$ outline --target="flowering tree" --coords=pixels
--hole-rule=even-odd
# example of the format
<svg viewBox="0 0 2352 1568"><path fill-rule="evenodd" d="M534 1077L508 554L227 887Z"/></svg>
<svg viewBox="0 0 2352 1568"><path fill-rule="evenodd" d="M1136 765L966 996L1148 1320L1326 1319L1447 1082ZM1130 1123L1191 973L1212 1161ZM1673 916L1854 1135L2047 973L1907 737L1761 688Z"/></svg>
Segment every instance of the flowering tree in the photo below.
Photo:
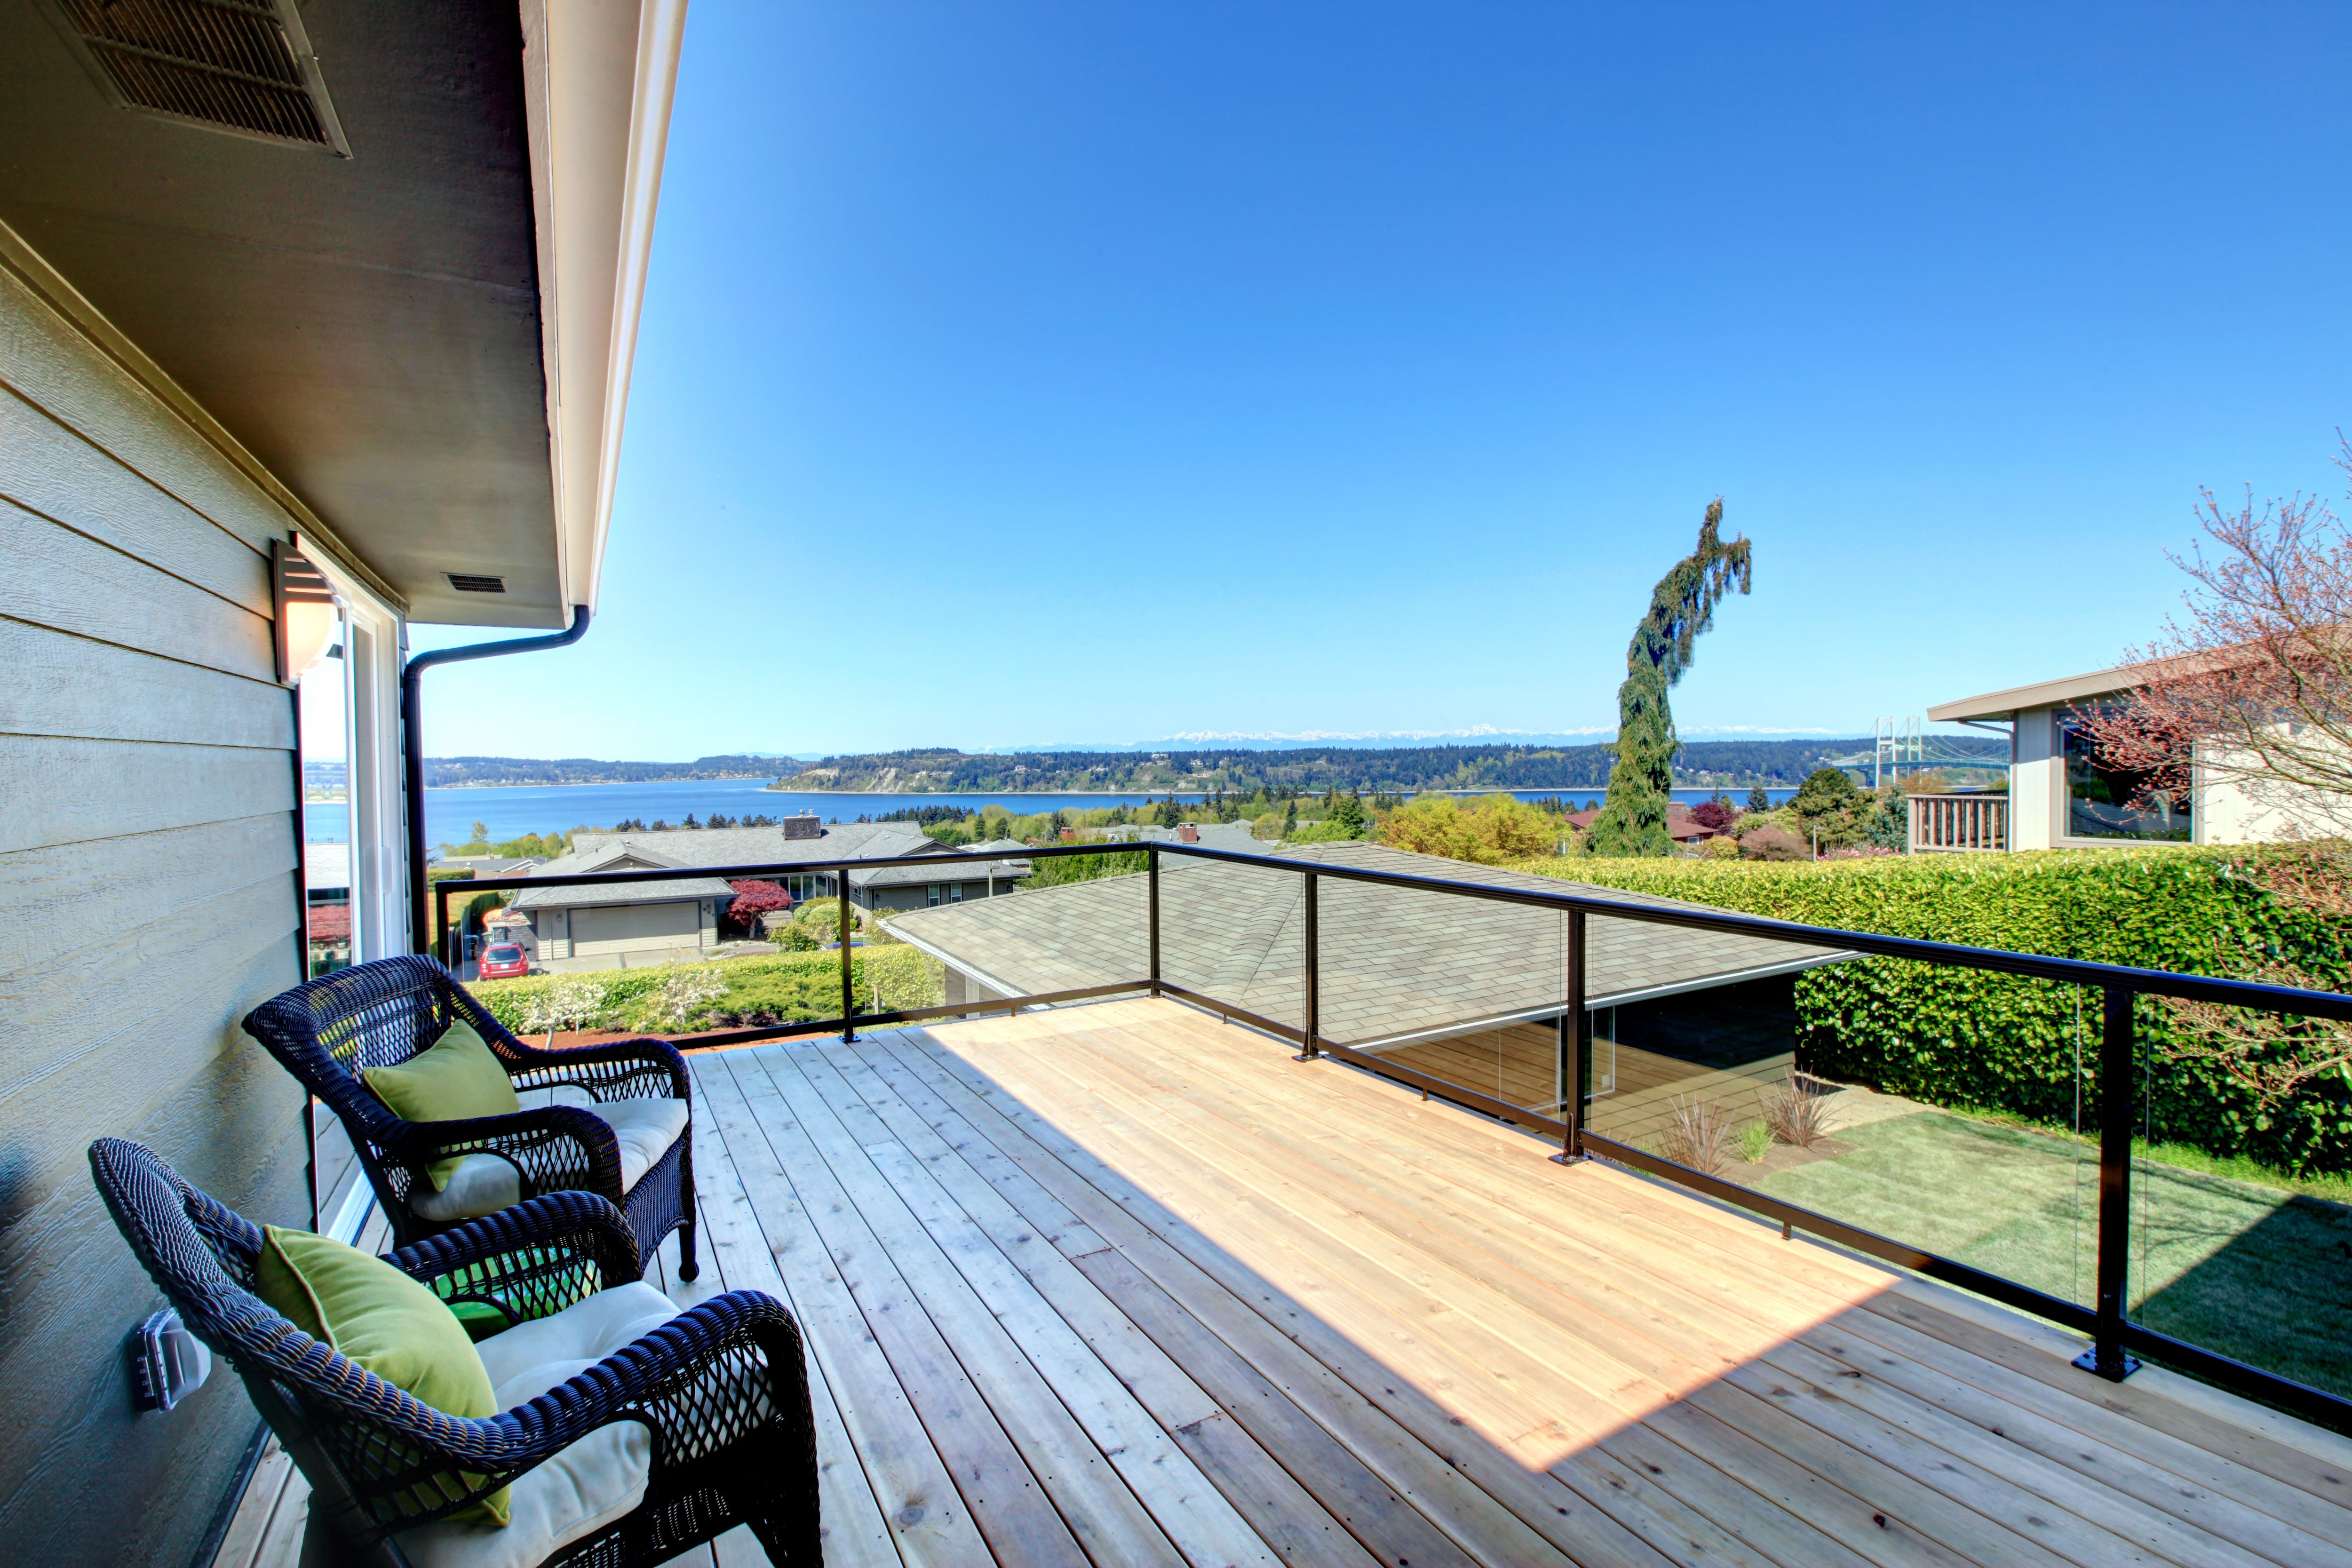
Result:
<svg viewBox="0 0 2352 1568"><path fill-rule="evenodd" d="M551 1048L557 1032L587 1029L601 1020L610 1009L606 984L589 975L567 975L526 1000L518 1032L526 1034L545 1032Z"/></svg>
<svg viewBox="0 0 2352 1568"><path fill-rule="evenodd" d="M2183 597L2187 614L2124 666L2129 694L2119 703L2076 709L2070 716L2106 767L2140 776L2137 803L2186 802L2200 773L2206 781L2234 784L2254 803L2284 812L2292 827L2315 827L2322 842L2253 851L2234 868L2286 905L2333 922L2352 921L2352 847L2341 841L2352 826L2352 532L2315 496L2269 501L2257 512L2251 491L2231 510L2204 490L2197 514L2207 542L2173 559L2193 583ZM2168 1056L2210 1066L2255 1094L2263 1117L2320 1079L2352 1081L2352 1025L2168 998L2174 1026ZM2267 984L2326 991L2338 988L2332 979L2257 952L2237 955L2217 944L2216 967ZM2336 462L2352 471L2352 442L2345 442Z"/></svg>
<svg viewBox="0 0 2352 1568"><path fill-rule="evenodd" d="M2250 489L2242 504L2229 510L2206 490L2197 512L2207 541L2174 561L2189 577L2185 619L2168 620L2161 637L2125 663L2129 696L2119 703L2076 709L2071 718L2107 767L2140 776L2139 801L2187 801L2198 771L2210 782L2235 783L2252 799L2341 835L2352 829L2352 533L2316 497L2268 501L2258 512ZM2338 464L2352 470L2352 443L2347 443Z"/></svg>
<svg viewBox="0 0 2352 1568"><path fill-rule="evenodd" d="M792 908L793 901L786 890L774 882L747 879L729 883L736 896L728 910L729 918L740 924L748 931L757 934L764 916Z"/></svg>

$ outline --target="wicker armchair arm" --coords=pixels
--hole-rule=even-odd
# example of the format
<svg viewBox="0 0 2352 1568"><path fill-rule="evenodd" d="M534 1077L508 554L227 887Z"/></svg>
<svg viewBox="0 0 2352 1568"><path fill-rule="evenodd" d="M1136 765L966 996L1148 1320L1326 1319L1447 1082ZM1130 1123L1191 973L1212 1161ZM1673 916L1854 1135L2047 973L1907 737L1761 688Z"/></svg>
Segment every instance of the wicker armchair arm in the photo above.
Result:
<svg viewBox="0 0 2352 1568"><path fill-rule="evenodd" d="M510 1160L524 1178L527 1191L585 1190L618 1204L623 1197L618 1142L611 1126L587 1107L555 1104L501 1116L449 1121L400 1123L397 1134L384 1142L386 1156L394 1162L420 1166L440 1159L473 1152L490 1152Z"/></svg>
<svg viewBox="0 0 2352 1568"><path fill-rule="evenodd" d="M512 1075L519 1089L575 1084L594 1092L620 1087L634 1089L640 1080L656 1079L667 1098L690 1099L690 1079L682 1054L667 1040L650 1037L558 1049L522 1047L526 1055ZM616 1067L635 1068L616 1074L609 1069ZM635 1093L635 1098L654 1098Z"/></svg>
<svg viewBox="0 0 2352 1568"><path fill-rule="evenodd" d="M598 1290L641 1279L642 1264L634 1230L612 1203L592 1194L570 1191L545 1194L497 1214L471 1221L387 1255L386 1260L450 1300L473 1300L496 1301L514 1322L549 1315Z"/></svg>

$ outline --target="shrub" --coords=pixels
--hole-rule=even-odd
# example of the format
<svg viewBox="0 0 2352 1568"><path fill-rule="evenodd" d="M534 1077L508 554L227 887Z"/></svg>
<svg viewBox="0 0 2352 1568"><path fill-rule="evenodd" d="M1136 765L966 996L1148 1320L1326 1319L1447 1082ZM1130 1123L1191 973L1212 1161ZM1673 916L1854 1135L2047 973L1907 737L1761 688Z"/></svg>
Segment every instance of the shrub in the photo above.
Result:
<svg viewBox="0 0 2352 1568"><path fill-rule="evenodd" d="M1741 852L1740 841L1727 833L1706 840L1703 847L1703 853L1707 858L1717 860L1735 860L1740 858Z"/></svg>
<svg viewBox="0 0 2352 1568"><path fill-rule="evenodd" d="M1748 1122L1740 1131L1740 1152L1746 1162L1752 1164L1761 1163L1769 1152L1775 1141L1771 1129L1761 1120Z"/></svg>
<svg viewBox="0 0 2352 1568"><path fill-rule="evenodd" d="M1767 824L1741 837L1738 842L1738 853L1751 859L1772 861L1810 860L1811 853L1808 844L1787 828Z"/></svg>
<svg viewBox="0 0 2352 1568"><path fill-rule="evenodd" d="M1895 857L1800 864L1528 859L1516 868L1819 926L2194 973L2255 974L2265 963L2291 963L2339 992L2352 974L2352 946L2325 915L2284 902L2262 884L2263 868L2294 851L2155 845L2111 849ZM2082 986L1875 957L1808 971L1796 980L1799 1058L1808 1071L1939 1104L1999 1110L2050 1125L2072 1125L2079 1094L2084 1107L2095 1107L2100 996ZM2218 1064L2184 1056L2172 1010L2148 1000L2135 1008L2147 1076L2147 1137L2300 1173L2352 1172L2352 1085L2334 1078L2308 1084L2290 1101L2271 1110Z"/></svg>
<svg viewBox="0 0 2352 1568"><path fill-rule="evenodd" d="M1827 1135L1827 1102L1821 1081L1804 1073L1796 1073L1759 1092L1759 1100L1767 1129L1775 1140L1801 1149L1811 1148Z"/></svg>
<svg viewBox="0 0 2352 1568"><path fill-rule="evenodd" d="M1423 795L1397 809L1381 826L1380 841L1386 846L1476 863L1498 864L1525 857L1548 854L1559 837L1550 816L1506 793L1479 797L1465 807L1450 795Z"/></svg>
<svg viewBox="0 0 2352 1568"><path fill-rule="evenodd" d="M1709 1175L1719 1173L1727 1163L1733 1137L1730 1116L1717 1100L1677 1097L1669 1102L1670 1124L1658 1136L1658 1152L1666 1159Z"/></svg>

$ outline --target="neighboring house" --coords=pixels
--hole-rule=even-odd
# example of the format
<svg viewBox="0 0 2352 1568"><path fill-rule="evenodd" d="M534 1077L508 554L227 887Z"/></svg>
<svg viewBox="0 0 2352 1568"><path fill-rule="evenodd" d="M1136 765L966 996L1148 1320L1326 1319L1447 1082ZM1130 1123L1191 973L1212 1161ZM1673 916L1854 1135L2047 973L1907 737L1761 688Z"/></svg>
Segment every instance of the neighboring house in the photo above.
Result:
<svg viewBox="0 0 2352 1568"><path fill-rule="evenodd" d="M1030 874L1030 861L1007 858L1003 851L1024 848L1013 840L971 847L938 846L947 853L937 857L940 864L850 869L851 899L856 906L870 910L898 911L956 904L1013 892L1017 882Z"/></svg>
<svg viewBox="0 0 2352 1568"><path fill-rule="evenodd" d="M136 1137L255 1222L308 1226L304 1095L237 1026L253 1007L305 976L305 885L294 675L334 645L310 675L344 689L342 733L312 749L349 758L349 847L341 885L355 962L408 952L412 935L400 674L412 624L544 634L594 610L685 7L678 0L357 5L0 5L0 909L11 939L0 966L14 1057L0 1124L9 1223L0 1233L0 1377L12 1415L0 1433L0 1535L11 1562L205 1563L258 1446L257 1415L228 1366L170 1414L139 1415L129 1396L124 1343L162 1298L94 1195L85 1150L100 1136ZM440 698L481 673L426 676L419 716L430 738ZM488 677L528 685L563 679L558 656ZM332 1202L319 1223L353 1237L365 1208Z"/></svg>
<svg viewBox="0 0 2352 1568"><path fill-rule="evenodd" d="M2188 802L2143 807L2133 804L2141 776L2104 767L2070 716L2071 710L2124 699L2130 689L2128 672L2118 667L1931 706L1928 720L1992 729L2007 724L2011 746L2007 795L1914 797L1912 835L1915 848L2035 849L2115 847L2154 841L2217 844L2259 842L2336 831L2321 808L2305 815L2253 796L2239 783L2199 776ZM1972 835L1965 827L1970 819L1985 825ZM1944 828L1946 819L1961 825L1957 831Z"/></svg>
<svg viewBox="0 0 2352 1568"><path fill-rule="evenodd" d="M447 870L471 869L477 879L530 875L533 868L544 862L535 858L509 858L486 856L482 857L444 857L434 862L436 868Z"/></svg>
<svg viewBox="0 0 2352 1568"><path fill-rule="evenodd" d="M1687 807L1675 801L1668 807L1666 826L1668 835L1675 842L1686 847L1695 847L1705 844L1709 839L1722 835L1717 830L1708 828L1694 820ZM1567 815L1563 820L1579 832L1588 832L1603 813L1599 809L1590 809Z"/></svg>
<svg viewBox="0 0 2352 1568"><path fill-rule="evenodd" d="M1205 847L1250 853L1265 853L1271 847L1267 842L1255 837L1250 823L1183 824L1174 829L1160 826L1131 825L1104 828L1101 835L1108 842L1172 842L1197 843Z"/></svg>
<svg viewBox="0 0 2352 1568"><path fill-rule="evenodd" d="M1513 1103L1557 1114L1565 917L1555 912L1443 894L1412 894L1326 877L1318 890L1319 1023L1327 1038ZM1738 1119L1753 1118L1755 1092L1791 1072L1795 1045L1794 976L1801 970L1853 957L1844 952L1597 917L1590 922L1588 1005L1593 1021L1592 1128L1609 1136L1643 1142L1664 1127L1675 1099L1726 1100ZM1061 992L1136 979L1148 973L1148 913L1142 877L1128 876L1028 890L982 904L908 912L891 921L892 932L942 962L949 1005ZM1297 1027L1304 980L1302 879L1291 873L1167 856L1160 868L1161 977L1210 1000ZM1681 908L1696 906L1354 842L1282 847L1280 858Z"/></svg>
<svg viewBox="0 0 2352 1568"><path fill-rule="evenodd" d="M953 854L954 848L933 840L910 822L818 825L813 817L802 816L771 826L625 831L619 833L582 831L572 835L572 858L624 845L645 850L677 866L764 867L806 865L808 871L758 872L759 879L774 881L797 902L838 895L833 872L815 868L823 863L930 854ZM541 874L555 874L551 862L541 868Z"/></svg>
<svg viewBox="0 0 2352 1568"><path fill-rule="evenodd" d="M718 944L718 920L735 895L725 879L710 877L606 885L577 885L525 889L512 895L504 924L511 931L517 916L530 922L535 964L554 973L641 966L698 954ZM539 874L551 877L685 868L694 862L674 858L629 841L621 840L542 863Z"/></svg>

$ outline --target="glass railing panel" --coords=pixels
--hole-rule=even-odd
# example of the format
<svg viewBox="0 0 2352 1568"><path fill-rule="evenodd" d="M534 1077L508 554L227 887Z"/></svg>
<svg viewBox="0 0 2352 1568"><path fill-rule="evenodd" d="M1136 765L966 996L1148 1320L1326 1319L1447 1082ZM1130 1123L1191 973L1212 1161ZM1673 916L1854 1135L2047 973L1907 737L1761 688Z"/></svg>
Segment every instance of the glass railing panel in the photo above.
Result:
<svg viewBox="0 0 2352 1568"><path fill-rule="evenodd" d="M2100 994L2082 987L1873 958L1744 981L1597 1010L1589 1130L1687 1167L2083 1306L2095 1295L2097 1183L2095 1069Z"/></svg>
<svg viewBox="0 0 2352 1568"><path fill-rule="evenodd" d="M1305 1024L1305 879L1296 872L1172 854L1161 857L1160 879L1160 977L1211 1006L1225 1006L1296 1030Z"/></svg>
<svg viewBox="0 0 2352 1568"><path fill-rule="evenodd" d="M2140 1082L2131 1184L2127 1313L2149 1329L2338 1396L2352 1397L2352 1091L2336 1064L2352 1046L2352 1024L2150 997L2137 1003L2134 1022Z"/></svg>
<svg viewBox="0 0 2352 1568"><path fill-rule="evenodd" d="M1149 890L1144 851L1120 850L1104 853L1033 858L1024 877L966 883L952 899L957 884L944 882L940 903L891 913L880 922L884 937L919 950L935 967L940 999L924 1005L994 1005L1014 996L1044 995L1144 980L1148 975Z"/></svg>
<svg viewBox="0 0 2352 1568"><path fill-rule="evenodd" d="M1557 1118L1564 1100L1560 1072L1559 1024L1566 995L1565 913L1468 897L1327 879L1320 879L1318 899L1320 1014L1323 1037L1392 1067Z"/></svg>

